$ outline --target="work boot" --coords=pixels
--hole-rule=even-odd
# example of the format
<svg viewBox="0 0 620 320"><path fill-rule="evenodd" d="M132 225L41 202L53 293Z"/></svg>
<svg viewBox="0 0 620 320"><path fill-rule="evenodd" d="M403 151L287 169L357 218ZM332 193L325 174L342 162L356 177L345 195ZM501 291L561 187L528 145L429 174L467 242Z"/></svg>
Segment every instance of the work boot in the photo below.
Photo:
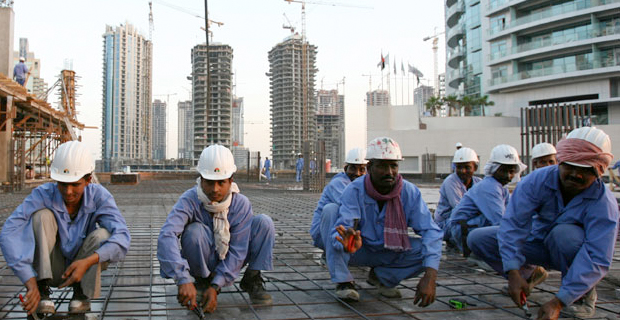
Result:
<svg viewBox="0 0 620 320"><path fill-rule="evenodd" d="M539 266L537 266L527 280L529 291L530 292L538 285L545 281L547 279L548 275L547 271L543 267ZM508 286L506 285L502 287L502 294L508 296Z"/></svg>
<svg viewBox="0 0 620 320"><path fill-rule="evenodd" d="M36 313L43 314L55 314L55 307L50 297L50 295L53 293L48 285L48 279L42 280L37 281L37 285L40 295L40 301L37 307Z"/></svg>
<svg viewBox="0 0 620 320"><path fill-rule="evenodd" d="M595 305L597 298L597 293L595 288L592 289L570 306L563 308L562 313L570 317L582 318L586 318L593 317L596 313L595 309Z"/></svg>
<svg viewBox="0 0 620 320"><path fill-rule="evenodd" d="M368 275L367 282L367 283L376 287L377 287L379 294L380 294L385 297L390 298L401 298L401 294L399 290L395 287L391 288L384 286L377 277L374 271L374 268L371 268Z"/></svg>
<svg viewBox="0 0 620 320"><path fill-rule="evenodd" d="M359 301L359 293L355 290L354 283L352 282L342 282L344 283L339 283L337 284L335 293L338 298L348 302L355 302Z"/></svg>
<svg viewBox="0 0 620 320"><path fill-rule="evenodd" d="M81 283L79 282L72 285L73 291L73 295L70 301L69 308L69 313L83 313L89 311L91 307L89 298L84 294L81 287Z"/></svg>
<svg viewBox="0 0 620 320"><path fill-rule="evenodd" d="M251 270L247 269L240 283L240 288L248 293L253 304L267 305L272 303L272 298L270 294L266 292L264 285L264 281L261 275L260 270Z"/></svg>

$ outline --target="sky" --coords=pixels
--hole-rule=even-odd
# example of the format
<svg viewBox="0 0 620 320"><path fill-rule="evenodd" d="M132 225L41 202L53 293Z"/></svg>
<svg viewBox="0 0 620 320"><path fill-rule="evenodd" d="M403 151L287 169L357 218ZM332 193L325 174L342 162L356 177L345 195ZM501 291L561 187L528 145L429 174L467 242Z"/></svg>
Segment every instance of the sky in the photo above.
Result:
<svg viewBox="0 0 620 320"><path fill-rule="evenodd" d="M413 104L414 79L401 77L401 63L416 66L424 75L421 84L432 84L433 67L432 43L422 39L444 31L444 1L398 0L318 0L306 2L306 32L308 41L318 47L316 89L338 89L345 97L346 150L366 145L366 92L370 89L387 89L388 67L391 72L392 104ZM18 48L19 38L28 38L30 51L41 61L42 76L51 86L69 60L78 77L78 120L88 126L98 127L81 132L83 138L92 148L96 157L100 158L101 140L103 35L106 25L133 24L148 38L149 30L149 0L66 0L61 2L45 0L15 0L14 51ZM245 146L262 154L270 154L269 80L265 73L269 71L268 51L292 33L282 25L292 25L302 33L301 3L289 3L284 0L209 0L209 19L225 23L221 26L212 25L213 41L230 45L234 51L235 95L244 98ZM191 84L186 78L191 72L191 48L197 44L205 42L204 20L195 16L204 16L204 1L188 0L165 1L153 0L153 98L167 101L167 158L177 158L177 101L191 99ZM445 41L442 33L439 37L438 65L440 74L444 71ZM377 67L382 55L389 56L389 64L383 72ZM394 58L397 66L397 76L393 74ZM49 101L55 104L56 96L51 96Z"/></svg>

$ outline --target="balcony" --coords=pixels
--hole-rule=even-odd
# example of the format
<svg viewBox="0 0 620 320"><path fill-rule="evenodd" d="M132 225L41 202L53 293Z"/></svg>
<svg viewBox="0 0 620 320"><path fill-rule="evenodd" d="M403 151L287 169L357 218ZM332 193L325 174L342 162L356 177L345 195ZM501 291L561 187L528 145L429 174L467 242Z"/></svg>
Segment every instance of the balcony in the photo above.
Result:
<svg viewBox="0 0 620 320"><path fill-rule="evenodd" d="M458 0L456 4L450 7L447 11L447 22L446 22L448 27L454 27L458 22L460 18L465 12L465 5L464 0Z"/></svg>
<svg viewBox="0 0 620 320"><path fill-rule="evenodd" d="M532 22L557 16L569 13L605 5L620 3L620 0L575 0L575 1L549 7L535 13L518 18L503 26L499 26L489 29L489 36L491 36L502 31Z"/></svg>
<svg viewBox="0 0 620 320"><path fill-rule="evenodd" d="M449 72L449 86L456 89L459 88L459 84L464 81L465 76L465 72L462 69L458 68L460 69L455 69Z"/></svg>
<svg viewBox="0 0 620 320"><path fill-rule="evenodd" d="M450 48L454 48L458 45L460 40L464 38L465 32L464 27L460 26L456 26L455 28L451 28L448 32L448 39L447 43Z"/></svg>
<svg viewBox="0 0 620 320"><path fill-rule="evenodd" d="M512 54L516 54L538 49L580 41L584 40L600 38L605 36L620 35L620 28L609 27L601 30L586 30L569 34L557 36L550 36L546 38L540 38L535 41L525 43L504 51L494 53L489 55L490 62Z"/></svg>
<svg viewBox="0 0 620 320"><path fill-rule="evenodd" d="M457 46L457 47L450 49L449 48L448 59L448 64L450 67L455 69L459 67L460 62L465 58L465 53L466 55L465 48L462 46Z"/></svg>
<svg viewBox="0 0 620 320"><path fill-rule="evenodd" d="M532 70L524 71L504 77L496 78L489 80L489 86L491 87L512 82L534 78L563 75L555 78L562 78L566 77L566 74L598 69L614 67L620 67L620 59L614 55L605 56L580 63L573 63ZM579 74L574 75L578 76Z"/></svg>

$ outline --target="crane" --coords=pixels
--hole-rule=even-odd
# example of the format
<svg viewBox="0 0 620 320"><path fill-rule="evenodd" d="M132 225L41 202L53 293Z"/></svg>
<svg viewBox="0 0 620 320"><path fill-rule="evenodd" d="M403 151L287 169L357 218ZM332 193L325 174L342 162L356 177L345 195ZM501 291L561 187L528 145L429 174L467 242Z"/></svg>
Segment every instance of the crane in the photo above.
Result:
<svg viewBox="0 0 620 320"><path fill-rule="evenodd" d="M290 33L293 34L295 33L295 28L291 23L286 14L284 13L283 15L286 20L288 24L283 24L283 29L288 29L292 32Z"/></svg>
<svg viewBox="0 0 620 320"><path fill-rule="evenodd" d="M217 26L220 27L225 24L223 22L219 22L209 19L207 21L209 29L210 29L212 23L213 24L219 25ZM211 36L211 41L213 41L213 32L210 30L208 30L209 35ZM207 31L204 26L203 28L201 25L200 29L204 31Z"/></svg>
<svg viewBox="0 0 620 320"><path fill-rule="evenodd" d="M434 29L434 34L430 36L423 38L423 41L426 41L432 39L432 45L434 65L434 95L438 97L439 96L439 92L438 69L438 60L437 56L438 48L438 36L445 33L445 31L439 32L438 34L437 30L437 26Z"/></svg>

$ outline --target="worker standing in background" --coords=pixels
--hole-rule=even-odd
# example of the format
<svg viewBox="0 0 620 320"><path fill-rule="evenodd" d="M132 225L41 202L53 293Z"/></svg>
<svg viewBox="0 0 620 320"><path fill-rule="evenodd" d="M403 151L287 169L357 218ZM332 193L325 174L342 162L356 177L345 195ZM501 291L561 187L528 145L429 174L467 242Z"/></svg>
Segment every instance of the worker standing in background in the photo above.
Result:
<svg viewBox="0 0 620 320"><path fill-rule="evenodd" d="M502 144L493 148L489 159L484 168L485 178L470 189L463 197L457 206L453 209L448 223L452 242L467 258L470 252L467 246L467 237L469 232L479 227L498 225L503 215L510 198L510 194L506 185L517 178L526 167L520 160L516 149L508 145Z"/></svg>
<svg viewBox="0 0 620 320"><path fill-rule="evenodd" d="M50 297L51 293L50 286L64 287L71 286L73 290L73 295L69 304L69 313L81 313L90 310L90 299L100 297L101 271L106 269L109 262L116 262L124 259L130 244L130 234L124 218L118 209L111 194L99 184L91 184L91 175L95 168L95 161L84 143L76 141L69 141L60 145L56 151L51 167L51 177L55 182L44 184L36 188L12 214L6 221L0 234L0 246L8 264L27 289L22 305L30 316L34 313L49 314L55 313L56 309Z"/></svg>
<svg viewBox="0 0 620 320"><path fill-rule="evenodd" d="M191 310L197 306L210 313L215 311L217 304L217 296L223 287L232 285L246 263L248 266L240 283L241 289L248 292L253 303L258 304L271 304L272 298L265 290L260 270L273 270L272 255L275 238L274 224L270 217L262 214L254 216L248 198L241 194L232 177L236 169L233 156L229 149L220 145L212 145L202 151L197 168L200 174L196 186L186 191L177 201L161 229L158 239L157 256L160 263L160 271L162 278L173 278L178 287L178 302Z"/></svg>
<svg viewBox="0 0 620 320"><path fill-rule="evenodd" d="M546 142L535 145L532 149L531 153L533 170L534 170L548 166L557 164L556 154L557 152L555 148L552 144Z"/></svg>
<svg viewBox="0 0 620 320"><path fill-rule="evenodd" d="M370 141L367 150L367 174L349 184L343 193L335 225L331 232L330 243L326 244L327 263L332 282L337 283L336 294L338 298L350 301L359 301L359 294L355 288L349 265L371 267L367 282L376 287L381 295L390 298L397 298L401 296L400 291L395 287L404 279L414 277L423 272L424 276L419 280L413 303L423 307L430 305L435 300L437 272L440 260L443 234L440 229L434 222L418 188L411 183L404 180L398 172L399 161L403 160L399 145L389 137L381 137Z"/></svg>
<svg viewBox="0 0 620 320"><path fill-rule="evenodd" d="M457 150L454 155L452 163L455 168L455 172L451 174L445 179L440 188L440 198L435 212L434 219L437 224L444 232L444 240L451 245L448 223L452 210L456 207L461 200L464 194L475 184L483 179L473 175L478 169L479 160L477 154L473 149L465 147Z"/></svg>
<svg viewBox="0 0 620 320"><path fill-rule="evenodd" d="M27 76L30 72L25 64L25 60L24 56L19 58L19 63L15 65L13 72L13 76L14 80L20 84L23 87Z"/></svg>
<svg viewBox="0 0 620 320"><path fill-rule="evenodd" d="M311 226L309 231L312 237L315 246L321 249L325 249L324 243L326 243L335 222L335 218L339 208L341 195L347 186L353 181L366 173L366 153L364 149L360 148L354 148L348 152L345 162L344 172L337 173L325 188L314 212Z"/></svg>
<svg viewBox="0 0 620 320"><path fill-rule="evenodd" d="M301 182L303 169L304 167L304 159L302 154L299 154L299 156L296 162L296 182Z"/></svg>
<svg viewBox="0 0 620 320"><path fill-rule="evenodd" d="M571 317L584 318L594 316L597 297L595 286L610 270L617 236L619 215L617 201L609 189L605 187L601 177L613 158L609 136L596 127L582 127L572 131L557 144L558 166L550 166L536 170L526 176L517 186L504 216L498 226L477 229L470 234L468 243L474 253L483 259L499 273L507 276L510 296L518 307L522 305L521 294L530 295L530 288L526 276L520 271L524 265L533 264L561 271L562 276L560 289L552 299L540 307L538 314L539 319L558 319L561 311Z"/></svg>
<svg viewBox="0 0 620 320"><path fill-rule="evenodd" d="M272 180L271 179L271 175L270 171L271 165L271 161L267 158L269 157L265 157L264 165L263 166L265 173L265 175L268 181Z"/></svg>

